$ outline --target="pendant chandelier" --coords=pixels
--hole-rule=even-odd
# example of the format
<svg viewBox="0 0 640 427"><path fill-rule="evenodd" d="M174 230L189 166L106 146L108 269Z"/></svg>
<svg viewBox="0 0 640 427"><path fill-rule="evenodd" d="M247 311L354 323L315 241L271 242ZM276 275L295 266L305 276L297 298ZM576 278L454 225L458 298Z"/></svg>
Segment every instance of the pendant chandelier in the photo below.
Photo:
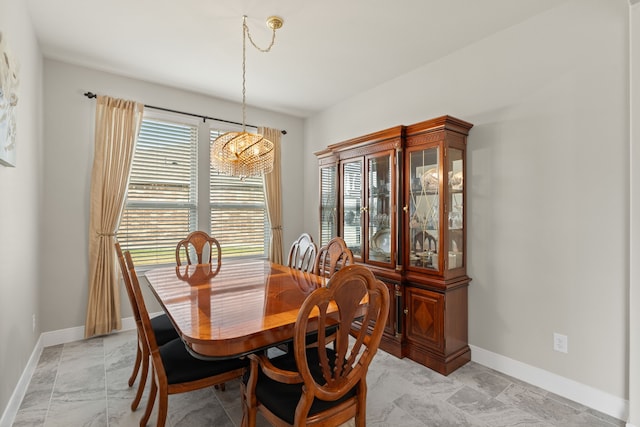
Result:
<svg viewBox="0 0 640 427"><path fill-rule="evenodd" d="M242 132L228 132L221 135L211 145L211 167L223 175L237 176L241 178L263 175L272 171L274 160L274 144L262 135L255 133L246 132L246 39L248 38L254 47L262 52L269 52L275 41L276 30L282 27L284 21L280 18L275 16L267 18L267 24L273 31L270 45L265 49L259 48L252 39L246 21L247 16L243 16L242 75Z"/></svg>

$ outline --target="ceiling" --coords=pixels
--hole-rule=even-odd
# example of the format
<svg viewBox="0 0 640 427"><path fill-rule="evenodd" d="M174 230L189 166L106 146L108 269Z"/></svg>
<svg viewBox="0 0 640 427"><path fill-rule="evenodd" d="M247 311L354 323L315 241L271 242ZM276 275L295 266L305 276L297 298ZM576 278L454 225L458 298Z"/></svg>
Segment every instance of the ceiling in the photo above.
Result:
<svg viewBox="0 0 640 427"><path fill-rule="evenodd" d="M266 17L277 15L284 19L284 26L277 32L275 44L270 53L261 53L247 42L246 104L301 117L307 117L357 93L365 91L560 4L565 0L326 0L318 1L296 0L27 0L36 34L45 57L238 102L242 100L242 16L247 15L249 28L254 41L263 49L269 44L271 31L266 25Z"/></svg>

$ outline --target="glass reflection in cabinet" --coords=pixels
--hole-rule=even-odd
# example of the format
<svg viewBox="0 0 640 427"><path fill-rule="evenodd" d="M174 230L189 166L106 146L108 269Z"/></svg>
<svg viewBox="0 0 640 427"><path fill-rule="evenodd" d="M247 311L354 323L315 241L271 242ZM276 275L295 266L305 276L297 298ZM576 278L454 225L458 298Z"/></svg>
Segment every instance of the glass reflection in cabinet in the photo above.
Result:
<svg viewBox="0 0 640 427"><path fill-rule="evenodd" d="M438 147L411 152L409 162L410 179L409 186L409 227L410 249L409 260L409 265L438 270L439 205L440 178L439 173L440 169L438 162L439 156Z"/></svg>
<svg viewBox="0 0 640 427"><path fill-rule="evenodd" d="M342 163L342 178L343 182L342 205L343 218L342 219L342 236L345 242L356 258L362 258L362 205L363 198L362 193L363 189L362 185L363 181L363 159L356 160Z"/></svg>
<svg viewBox="0 0 640 427"><path fill-rule="evenodd" d="M464 183L463 170L464 172L463 155L462 150L451 148L448 152L447 162L449 195L448 230L449 230L448 269L463 267L464 239L463 221Z"/></svg>
<svg viewBox="0 0 640 427"><path fill-rule="evenodd" d="M337 212L337 165L321 167L320 172L320 186L321 192L320 196L321 202L320 211L320 246L327 244L333 237L337 236L337 220L336 216Z"/></svg>
<svg viewBox="0 0 640 427"><path fill-rule="evenodd" d="M381 156L371 157L368 159L367 168L368 173L367 180L369 192L368 203L368 236L369 248L368 257L370 260L388 263L391 257L391 242L390 225L391 203L391 159L390 155L386 154Z"/></svg>

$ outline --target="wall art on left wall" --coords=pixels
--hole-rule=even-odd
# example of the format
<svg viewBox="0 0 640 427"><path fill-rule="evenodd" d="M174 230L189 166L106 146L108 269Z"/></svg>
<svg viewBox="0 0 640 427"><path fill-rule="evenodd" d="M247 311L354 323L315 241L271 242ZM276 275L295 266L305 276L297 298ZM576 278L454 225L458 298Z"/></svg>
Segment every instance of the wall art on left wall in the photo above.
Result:
<svg viewBox="0 0 640 427"><path fill-rule="evenodd" d="M17 63L11 54L4 34L0 31L0 165L16 167L16 108L18 101L18 87L19 83Z"/></svg>

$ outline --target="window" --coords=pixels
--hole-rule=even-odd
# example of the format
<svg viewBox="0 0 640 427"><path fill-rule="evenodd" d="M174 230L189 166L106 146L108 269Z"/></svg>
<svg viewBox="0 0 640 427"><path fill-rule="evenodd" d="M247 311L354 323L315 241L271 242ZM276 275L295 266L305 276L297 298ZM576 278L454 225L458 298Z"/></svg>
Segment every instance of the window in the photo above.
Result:
<svg viewBox="0 0 640 427"><path fill-rule="evenodd" d="M137 266L175 263L175 245L190 232L198 229L208 232L220 241L224 257L265 256L268 240L268 221L264 199L262 177L242 179L219 175L209 167L209 150L211 141L227 130L210 128L216 123L196 120L180 115L168 115L145 112L135 152L129 181L127 198L117 234L118 240L125 249L130 251Z"/></svg>
<svg viewBox="0 0 640 427"><path fill-rule="evenodd" d="M252 177L241 180L237 177L224 176L212 171L210 175L210 209L209 213L211 234L217 238L221 245L223 256L242 256L246 255L261 256L266 256L266 243L269 235L268 222L265 203L262 177ZM210 130L210 145L222 132L215 130Z"/></svg>

